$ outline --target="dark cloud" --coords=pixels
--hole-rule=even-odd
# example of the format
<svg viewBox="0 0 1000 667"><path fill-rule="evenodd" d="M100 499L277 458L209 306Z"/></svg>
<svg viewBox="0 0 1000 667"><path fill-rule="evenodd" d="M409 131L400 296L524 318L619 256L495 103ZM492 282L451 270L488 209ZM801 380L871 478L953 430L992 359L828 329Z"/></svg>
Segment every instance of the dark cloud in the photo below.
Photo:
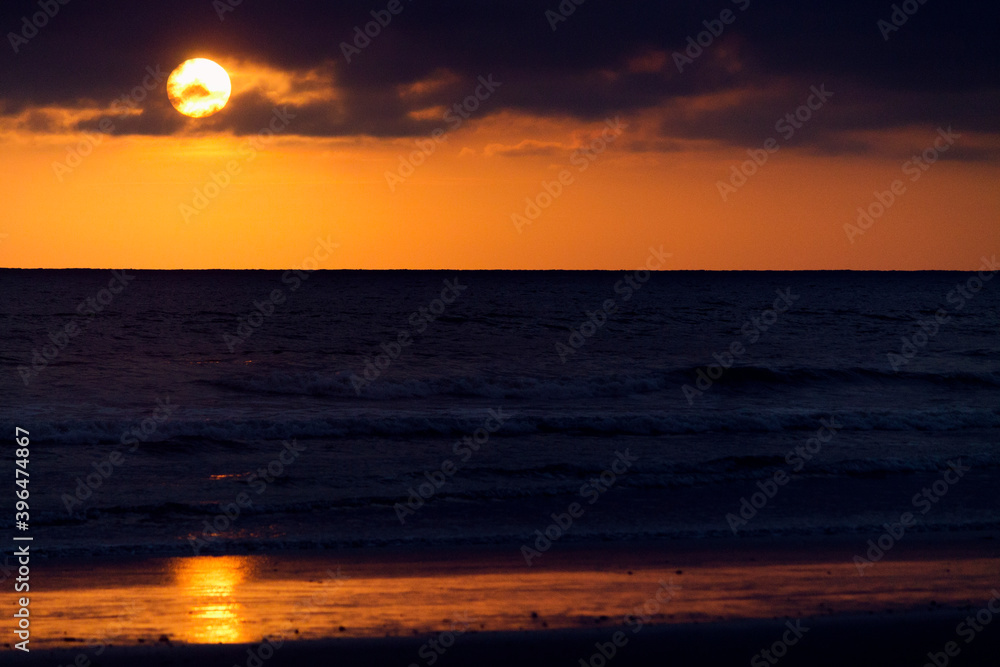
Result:
<svg viewBox="0 0 1000 667"><path fill-rule="evenodd" d="M441 125L441 120L415 120L409 113L437 105L449 107L473 92L479 75L494 74L503 84L477 115L508 110L589 120L654 107L686 109L687 114L665 115L661 130L665 139L710 139L751 146L770 136L777 118L800 105L810 85L826 83L836 92L835 100L817 114L817 128L804 128L797 140L824 142L828 150L864 150L865 143L833 138L835 131L878 130L925 124L948 124L971 131L998 133L996 109L1000 90L1000 46L996 37L1000 8L982 2L911 1L918 10L885 41L877 23L893 13L891 2L726 0L686 2L587 0L553 31L544 12L558 8L559 0L402 0L403 11L347 63L340 47L388 1L244 0L221 20L211 0L170 4L125 2L121 0L71 0L15 54L6 38L0 48L0 114L14 114L39 106L106 105L141 84L148 66L168 69L187 58L221 56L253 60L286 70L322 69L331 73L338 94L335 103L307 102L289 110L296 116L289 133L321 136L400 136L424 134ZM234 98L225 111L199 124L202 129L251 134L266 126L275 104L257 92ZM141 104L142 114L115 118L115 133L169 134L192 126L169 107L162 87ZM670 55L686 48L724 9L732 11L736 20L680 73ZM0 31L20 32L23 16L39 12L36 2L11 1L0 7ZM756 90L741 104L705 109L685 105L698 96ZM401 99L398 90L446 71L455 74L445 85ZM628 66L636 57L661 50L668 56L661 71ZM33 115L30 126L43 131L49 125Z"/></svg>
<svg viewBox="0 0 1000 667"><path fill-rule="evenodd" d="M43 133L53 132L58 128L58 123L55 122L50 115L40 111L30 111L24 120L24 128L32 132Z"/></svg>
<svg viewBox="0 0 1000 667"><path fill-rule="evenodd" d="M200 84L193 84L185 87L182 91L181 96L186 99L194 97L207 98L211 96L212 94L206 87Z"/></svg>
<svg viewBox="0 0 1000 667"><path fill-rule="evenodd" d="M744 94L747 103L686 113L682 102L677 103L677 113L665 113L661 126L662 135L701 139L717 139L740 145L755 145L773 137L783 143L811 141L813 137L834 132L874 131L913 127L953 126L956 131L1000 132L1000 116L993 112L1000 104L1000 90L972 91L956 91L949 93L880 89L856 80L839 78L809 83L808 79L797 80L777 91L749 91ZM814 95L813 90L822 90L831 94L830 99L814 110L805 106L811 101L815 106L819 98Z"/></svg>

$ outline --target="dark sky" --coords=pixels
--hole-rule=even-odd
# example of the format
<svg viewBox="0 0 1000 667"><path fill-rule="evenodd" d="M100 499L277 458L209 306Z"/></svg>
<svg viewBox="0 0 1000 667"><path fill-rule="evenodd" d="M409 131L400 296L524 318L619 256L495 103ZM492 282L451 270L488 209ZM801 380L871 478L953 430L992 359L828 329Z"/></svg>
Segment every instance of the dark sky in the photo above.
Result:
<svg viewBox="0 0 1000 667"><path fill-rule="evenodd" d="M759 0L688 2L587 0L553 30L544 12L558 9L559 1L497 0L403 0L404 10L349 64L339 46L386 1L244 0L221 20L211 0L178 3L71 0L16 55L7 37L0 60L0 114L13 115L38 106L83 106L108 103L141 82L146 67L158 65L168 71L184 59L208 53L255 61L286 70L318 69L329 73L341 97L337 114L320 102L299 107L298 133L319 136L397 136L423 134L433 124L406 116L416 105L400 98L396 89L445 70L457 75L452 82L419 100L419 107L451 104L473 90L477 76L492 74L505 86L489 110L593 120L618 112L662 108L662 138L705 138L745 145L758 142L780 116L805 100L811 86L824 84L837 95L821 130L808 137L817 151L865 151L865 144L848 140L845 131L902 128L915 125L952 125L967 132L997 133L1000 96L1000 9L994 3L935 0L907 4L918 10L886 40L877 24L894 12L890 2L778 2ZM145 103L143 116L115 124L118 133L165 134L178 131L184 122L160 94ZM208 126L243 133L255 132L271 111L271 101L251 92ZM736 20L681 73L671 56L728 8ZM695 113L669 113L697 96L739 91L746 103ZM39 11L36 2L6 1L0 10L3 33L20 32L22 17ZM669 56L660 71L628 71L631 58L659 51ZM964 157L983 158L970 149ZM33 129L46 130L40 119Z"/></svg>

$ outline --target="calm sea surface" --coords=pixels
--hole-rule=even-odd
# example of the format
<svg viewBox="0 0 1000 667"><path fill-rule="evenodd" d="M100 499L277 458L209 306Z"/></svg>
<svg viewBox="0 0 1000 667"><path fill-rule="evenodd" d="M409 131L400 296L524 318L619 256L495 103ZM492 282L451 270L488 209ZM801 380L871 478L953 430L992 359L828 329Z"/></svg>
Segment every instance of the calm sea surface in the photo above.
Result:
<svg viewBox="0 0 1000 667"><path fill-rule="evenodd" d="M856 533L863 542L908 510L917 516L914 531L995 530L1000 522L996 492L1000 469L1000 280L977 282L976 273L724 272L472 272L64 271L0 271L0 419L12 442L15 425L31 431L31 533L49 554L225 552L397 544L530 543L575 502L581 511L559 540L660 538Z"/></svg>

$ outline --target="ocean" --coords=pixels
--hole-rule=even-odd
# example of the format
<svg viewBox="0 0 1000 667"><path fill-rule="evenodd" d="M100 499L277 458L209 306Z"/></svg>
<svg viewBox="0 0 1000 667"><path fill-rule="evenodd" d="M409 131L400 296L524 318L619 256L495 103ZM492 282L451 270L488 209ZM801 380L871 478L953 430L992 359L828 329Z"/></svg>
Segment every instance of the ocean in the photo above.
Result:
<svg viewBox="0 0 1000 667"><path fill-rule="evenodd" d="M570 542L857 535L860 545L913 514L908 531L941 534L997 530L1000 457L1000 283L976 272L220 271L2 270L0 274L0 416L12 452L15 426L30 431L31 528L36 551L49 556L271 552L320 548L490 544L543 553ZM4 514L0 526L14 530L13 514Z"/></svg>

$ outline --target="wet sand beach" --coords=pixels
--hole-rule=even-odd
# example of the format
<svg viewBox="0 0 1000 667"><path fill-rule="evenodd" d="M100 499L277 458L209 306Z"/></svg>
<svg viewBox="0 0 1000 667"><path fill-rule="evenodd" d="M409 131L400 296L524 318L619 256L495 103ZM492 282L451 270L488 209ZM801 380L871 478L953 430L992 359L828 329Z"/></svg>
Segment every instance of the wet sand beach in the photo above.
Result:
<svg viewBox="0 0 1000 667"><path fill-rule="evenodd" d="M482 661L500 646L524 645L539 655L563 655L562 664L578 664L579 647L617 640L626 664L645 664L659 645L681 653L729 656L745 645L756 647L744 661L786 637L788 654L813 655L819 645L845 649L884 626L877 655L887 655L893 645L939 650L935 637L991 603L1000 612L1000 565L997 542L980 538L943 543L915 538L901 544L861 574L852 557L865 543L845 538L791 542L731 540L709 546L699 541L631 544L562 544L528 567L518 550L490 548L352 551L130 559L107 562L42 562L35 575L43 584L34 604L32 656L49 654L57 663L82 654L108 665L153 650L159 659L221 665L215 656L234 655L232 647L242 645L272 656L269 665L317 651L350 660L361 653L383 656L368 664L392 664L397 652L408 653L407 664L429 664L435 652L453 646L469 663L448 659L448 664L502 664ZM905 630L918 621L929 628L926 638ZM981 636L1000 634L986 625ZM629 643L644 649L626 652ZM966 643L958 634L948 640Z"/></svg>

